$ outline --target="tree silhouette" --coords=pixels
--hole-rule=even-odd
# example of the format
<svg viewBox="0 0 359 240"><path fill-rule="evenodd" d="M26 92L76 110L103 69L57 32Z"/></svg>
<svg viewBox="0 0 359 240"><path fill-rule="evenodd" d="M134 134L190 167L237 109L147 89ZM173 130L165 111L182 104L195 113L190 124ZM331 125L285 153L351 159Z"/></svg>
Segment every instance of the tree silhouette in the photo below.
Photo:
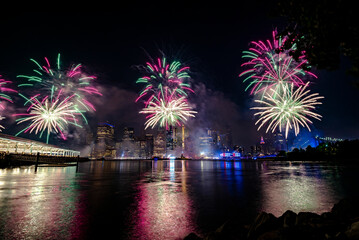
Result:
<svg viewBox="0 0 359 240"><path fill-rule="evenodd" d="M295 42L297 49L291 52L292 56L297 59L304 52L311 65L319 69L335 70L339 68L341 55L348 57L351 61L351 66L346 69L349 74L359 78L359 39L357 19L358 15L357 7L355 2L339 0L330 1L328 0L304 1L300 0L277 0L274 12L275 16L287 17L288 25L283 31L278 34L278 37L288 36L288 40L283 48L288 50ZM311 68L307 65L302 68Z"/></svg>

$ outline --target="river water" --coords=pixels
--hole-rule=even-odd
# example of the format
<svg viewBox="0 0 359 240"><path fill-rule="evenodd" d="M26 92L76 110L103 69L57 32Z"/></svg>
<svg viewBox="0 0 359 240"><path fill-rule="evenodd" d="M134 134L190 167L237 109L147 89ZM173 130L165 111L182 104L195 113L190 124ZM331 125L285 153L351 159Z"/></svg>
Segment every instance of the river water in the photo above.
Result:
<svg viewBox="0 0 359 240"><path fill-rule="evenodd" d="M310 211L320 213L331 210L332 206L342 198L358 195L357 187L359 183L359 165L353 166L334 165L325 163L277 162L242 162L177 160L155 161L96 161L81 163L77 172L75 167L39 167L36 174L33 166L9 169L0 169L0 239L111 239L181 239L191 232L201 235L219 226L229 218L235 218L245 223L250 223L260 211L271 212L278 217L288 209L295 212Z"/></svg>

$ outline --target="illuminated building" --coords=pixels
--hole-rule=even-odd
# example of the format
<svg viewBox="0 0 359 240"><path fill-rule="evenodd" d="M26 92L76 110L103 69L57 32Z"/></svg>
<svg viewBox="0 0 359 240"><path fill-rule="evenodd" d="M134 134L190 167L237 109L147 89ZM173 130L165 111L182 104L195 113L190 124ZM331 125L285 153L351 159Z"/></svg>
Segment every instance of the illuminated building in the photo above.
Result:
<svg viewBox="0 0 359 240"><path fill-rule="evenodd" d="M40 142L28 139L22 138L0 133L0 152L4 153L27 154L37 154L38 151L40 155L66 156L79 156L81 152L68 149L61 148L54 145L47 144Z"/></svg>
<svg viewBox="0 0 359 240"><path fill-rule="evenodd" d="M177 129L172 127L171 125L166 131L166 150L174 150L176 142L176 135L177 131L176 131Z"/></svg>
<svg viewBox="0 0 359 240"><path fill-rule="evenodd" d="M267 138L264 139L263 136L261 136L259 144L259 147L257 144L257 155L268 155L272 153L270 152L272 152L270 148L271 142L271 140Z"/></svg>
<svg viewBox="0 0 359 240"><path fill-rule="evenodd" d="M166 137L164 132L162 131L158 131L154 138L153 156L156 157L162 158L165 157L166 153Z"/></svg>
<svg viewBox="0 0 359 240"><path fill-rule="evenodd" d="M152 158L154 149L154 138L152 134L146 134L145 138L146 142L146 151L145 149L146 154L146 158L148 159Z"/></svg>
<svg viewBox="0 0 359 240"><path fill-rule="evenodd" d="M122 141L127 141L125 140L134 141L134 128L129 127L125 127L123 133Z"/></svg>
<svg viewBox="0 0 359 240"><path fill-rule="evenodd" d="M117 153L119 158L135 158L135 153L136 145L135 147L134 129L131 127L126 127L123 129L123 133L122 140L119 144L117 148L118 149L118 153Z"/></svg>
<svg viewBox="0 0 359 240"><path fill-rule="evenodd" d="M221 138L217 135L217 132L213 130L208 128L206 131L206 133L199 137L199 153L200 157L207 158L213 158L213 157L218 149L218 144L219 144L218 140Z"/></svg>
<svg viewBox="0 0 359 240"><path fill-rule="evenodd" d="M274 141L273 142L274 151L277 152L284 150L286 150L287 146L286 148L286 140L281 132L277 132L273 134Z"/></svg>
<svg viewBox="0 0 359 240"><path fill-rule="evenodd" d="M99 123L99 124L97 128L97 136L94 147L93 156L93 157L98 158L102 158L111 159L115 158L116 154L114 136L114 126L108 123Z"/></svg>
<svg viewBox="0 0 359 240"><path fill-rule="evenodd" d="M123 131L123 136L121 141L117 143L116 144L117 154L117 158L124 159L148 159L152 158L153 154L154 146L154 139L152 134L147 134L143 137L135 137L134 130L133 128L125 127Z"/></svg>
<svg viewBox="0 0 359 240"><path fill-rule="evenodd" d="M146 139L141 139L139 138L134 141L134 157L140 159L146 159L146 146L147 144Z"/></svg>

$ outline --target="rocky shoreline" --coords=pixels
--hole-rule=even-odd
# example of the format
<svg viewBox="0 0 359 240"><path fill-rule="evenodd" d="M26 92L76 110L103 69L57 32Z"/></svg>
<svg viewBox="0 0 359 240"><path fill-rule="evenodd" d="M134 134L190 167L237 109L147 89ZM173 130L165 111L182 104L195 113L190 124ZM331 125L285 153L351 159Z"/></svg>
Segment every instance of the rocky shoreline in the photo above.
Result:
<svg viewBox="0 0 359 240"><path fill-rule="evenodd" d="M330 212L325 212L320 215L312 212L300 212L297 214L289 210L279 217L275 217L272 213L260 212L253 223L246 225L240 224L234 219L228 220L215 230L202 237L198 236L194 233L191 233L184 238L184 240L217 240L221 239L230 240L241 239L256 240L272 240L276 239L287 240L297 240L301 239L310 240L324 240L330 239L347 240L359 239L359 198L345 198L334 205Z"/></svg>

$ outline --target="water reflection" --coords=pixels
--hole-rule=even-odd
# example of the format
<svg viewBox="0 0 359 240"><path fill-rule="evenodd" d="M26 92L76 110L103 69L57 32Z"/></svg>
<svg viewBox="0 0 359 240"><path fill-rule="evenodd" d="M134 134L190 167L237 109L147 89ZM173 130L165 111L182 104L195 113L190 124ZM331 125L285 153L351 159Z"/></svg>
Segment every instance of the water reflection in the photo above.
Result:
<svg viewBox="0 0 359 240"><path fill-rule="evenodd" d="M76 173L75 167L59 168L39 168L36 175L33 168L0 169L0 239L109 239L115 234L118 239L176 239L184 237L192 231L202 235L218 227L230 217L248 223L261 211L271 212L278 216L288 209L295 211L312 211L320 213L328 210L343 197L357 195L359 166L341 167L318 164L267 162L197 161L180 160L158 161L93 161L80 164L80 171Z"/></svg>
<svg viewBox="0 0 359 240"><path fill-rule="evenodd" d="M193 220L194 214L191 201L187 193L186 175L186 170L185 161L179 161L171 160L169 161L157 161L153 162L152 172L145 175L143 180L137 185L138 193L136 197L137 201L135 204L137 208L133 217L134 226L132 236L133 239L174 239L183 238L191 232L195 231L195 224Z"/></svg>
<svg viewBox="0 0 359 240"><path fill-rule="evenodd" d="M74 175L76 170L71 168L39 168L35 175L32 168L23 169L17 168L12 170L0 169L0 199L0 218L2 219L0 229L0 236L4 239L43 239L60 238L64 239L69 238L77 238L81 237L82 229L86 224L86 219L79 200L79 195L74 182L71 177L67 179L68 176Z"/></svg>
<svg viewBox="0 0 359 240"><path fill-rule="evenodd" d="M309 211L320 213L330 211L331 207L340 199L333 190L333 182L331 178L323 178L322 173L323 169L318 166L310 164L292 163L288 163L277 165L268 165L267 163L263 163L263 174L261 175L262 181L263 202L262 209L263 211L270 212L277 216L282 215L288 208L294 212Z"/></svg>

